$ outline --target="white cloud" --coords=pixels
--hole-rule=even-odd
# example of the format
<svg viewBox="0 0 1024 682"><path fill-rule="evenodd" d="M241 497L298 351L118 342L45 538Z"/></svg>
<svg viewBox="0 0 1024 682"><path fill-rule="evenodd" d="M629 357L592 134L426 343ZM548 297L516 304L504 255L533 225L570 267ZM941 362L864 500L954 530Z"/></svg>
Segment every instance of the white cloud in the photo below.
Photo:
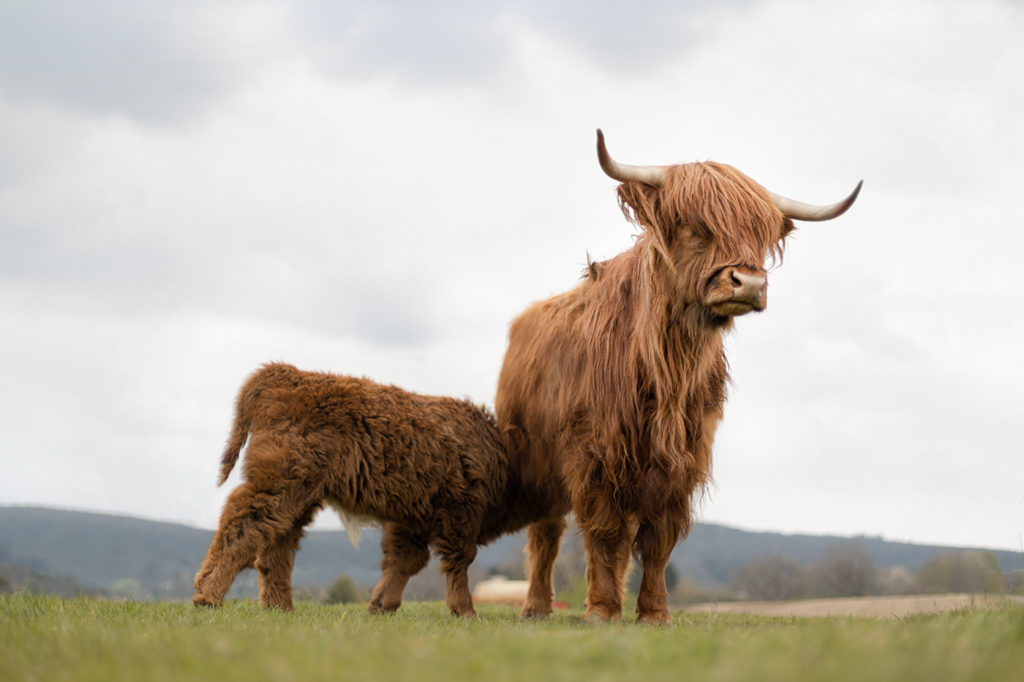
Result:
<svg viewBox="0 0 1024 682"><path fill-rule="evenodd" d="M191 5L165 10L163 23L103 4L90 20L113 47L75 47L85 73L117 75L129 67L110 55L138 55L131 78L91 94L71 87L70 52L27 69L6 63L0 109L0 312L11 329L0 341L5 376L0 431L6 435L0 501L82 506L213 524L220 499L211 489L236 387L263 360L364 375L417 390L491 400L508 322L531 301L572 287L587 258L608 258L629 246L632 232L615 207L613 186L595 164L593 128L603 125L613 154L627 162L662 163L710 158L734 164L775 191L817 203L840 198L863 176L866 188L852 211L833 223L802 225L772 281L769 311L740 321L728 344L735 382L717 446L716 487L704 517L744 526L790 530L882 533L908 539L1014 547L1021 530L1016 408L1021 398L1018 352L1024 329L1011 312L1024 203L1018 190L1024 147L1021 91L1005 85L1024 81L1021 6L1010 3L819 3L809 15L798 2L767 1L622 14L615 7L566 10L524 1L495 14L478 7L463 15L386 6ZM20 13L6 33L38 25L43 15ZM183 100L159 114L170 88Z"/></svg>
<svg viewBox="0 0 1024 682"><path fill-rule="evenodd" d="M172 125L197 114L233 87L254 57L238 59L241 55L221 49L223 33L239 34L253 22L246 16L254 13L236 4L230 11L200 2L119 2L115 0L95 0L56 7L48 3L6 3L0 10L0 80L8 97L36 102L47 102L101 116L125 115L156 124Z"/></svg>

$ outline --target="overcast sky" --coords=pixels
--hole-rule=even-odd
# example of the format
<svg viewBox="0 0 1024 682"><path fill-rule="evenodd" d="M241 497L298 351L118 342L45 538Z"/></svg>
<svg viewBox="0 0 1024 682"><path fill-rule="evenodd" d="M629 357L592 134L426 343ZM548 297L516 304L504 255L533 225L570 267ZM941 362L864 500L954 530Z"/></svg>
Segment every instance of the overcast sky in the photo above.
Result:
<svg viewBox="0 0 1024 682"><path fill-rule="evenodd" d="M594 128L603 127L612 154L627 163L670 163L709 159L731 163L777 193L818 204L838 200L864 178L864 191L850 212L833 222L802 224L772 275L769 310L741 318L727 341L733 381L715 448L715 484L699 518L755 530L880 535L893 540L1017 549L1024 547L1024 319L1014 301L1024 276L1024 2L922 2L746 0L695 2L476 2L88 1L60 5L23 0L0 6L0 502L115 512L213 527L230 486L215 488L219 455L228 432L236 389L251 370L268 360L365 376L421 392L453 394L492 404L509 321L531 302L573 287L588 257L602 260L630 247L634 231L615 206L614 183L598 170Z"/></svg>

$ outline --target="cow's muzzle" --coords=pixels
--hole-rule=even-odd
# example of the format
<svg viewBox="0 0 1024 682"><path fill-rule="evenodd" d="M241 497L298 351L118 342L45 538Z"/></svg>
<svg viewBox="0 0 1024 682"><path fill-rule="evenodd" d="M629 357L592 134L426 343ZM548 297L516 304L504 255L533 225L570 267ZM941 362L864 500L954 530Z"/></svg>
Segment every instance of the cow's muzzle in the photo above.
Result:
<svg viewBox="0 0 1024 682"><path fill-rule="evenodd" d="M734 316L765 309L767 301L767 279L764 271L755 271L738 267L728 267L719 272L712 280L709 295L705 301L715 314L723 316Z"/></svg>

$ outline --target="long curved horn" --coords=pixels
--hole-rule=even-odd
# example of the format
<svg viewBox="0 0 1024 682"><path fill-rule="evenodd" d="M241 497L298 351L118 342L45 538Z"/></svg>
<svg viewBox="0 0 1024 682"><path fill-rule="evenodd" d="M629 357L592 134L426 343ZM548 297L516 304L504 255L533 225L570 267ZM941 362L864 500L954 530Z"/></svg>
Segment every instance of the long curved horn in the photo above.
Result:
<svg viewBox="0 0 1024 682"><path fill-rule="evenodd" d="M769 192L769 194L778 208L789 218L807 221L823 221L835 218L847 211L857 198L863 183L862 179L850 195L844 199L836 203L828 205L812 205L797 201Z"/></svg>
<svg viewBox="0 0 1024 682"><path fill-rule="evenodd" d="M608 176L620 182L637 181L657 187L663 186L665 180L665 168L660 166L640 166L621 164L612 159L606 148L602 131L597 129L597 148L598 156L601 167Z"/></svg>

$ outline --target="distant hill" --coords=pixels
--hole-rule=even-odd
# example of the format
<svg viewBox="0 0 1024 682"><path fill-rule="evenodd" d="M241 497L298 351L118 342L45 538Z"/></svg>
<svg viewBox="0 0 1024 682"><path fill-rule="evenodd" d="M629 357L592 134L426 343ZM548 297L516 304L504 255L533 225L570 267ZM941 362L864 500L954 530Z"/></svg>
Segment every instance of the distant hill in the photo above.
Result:
<svg viewBox="0 0 1024 682"><path fill-rule="evenodd" d="M129 517L28 507L0 507L0 564L24 566L40 574L63 576L84 587L144 599L190 599L193 577L212 538L212 531L171 523L149 521ZM890 542L880 538L794 535L749 532L714 524L697 524L686 541L678 545L671 557L679 575L691 578L709 589L725 584L734 568L762 556L783 552L802 563L814 562L835 542L855 541L867 549L880 567L902 565L913 571L932 558L951 548ZM380 531L366 528L360 550L353 549L344 531L314 531L307 534L296 559L292 583L296 585L325 586L345 572L360 586L373 585L379 577ZM483 577L492 567L518 567L522 562L525 533L506 536L481 550L471 572L471 582ZM253 570L241 573L229 596L254 596L256 579ZM1005 572L1024 569L1024 557L1018 552L994 551ZM580 538L568 532L562 552L579 552ZM428 577L437 575L436 563L423 571ZM416 584L410 584L408 598L415 598Z"/></svg>

